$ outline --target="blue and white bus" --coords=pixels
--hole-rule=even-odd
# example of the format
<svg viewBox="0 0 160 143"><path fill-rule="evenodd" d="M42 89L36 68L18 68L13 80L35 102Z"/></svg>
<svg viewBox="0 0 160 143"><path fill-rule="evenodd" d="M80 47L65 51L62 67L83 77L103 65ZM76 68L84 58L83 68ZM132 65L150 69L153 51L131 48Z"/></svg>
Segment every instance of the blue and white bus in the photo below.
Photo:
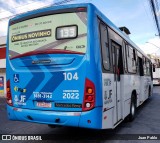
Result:
<svg viewBox="0 0 160 143"><path fill-rule="evenodd" d="M73 4L75 5L53 6L29 12L16 16L9 21L7 47L7 104L8 116L10 120L16 120L62 126L69 126L89 128L100 129L105 129L114 128L127 117L133 120L136 112L136 108L144 102L148 97L152 95L152 78L151 61L132 41L92 4Z"/></svg>

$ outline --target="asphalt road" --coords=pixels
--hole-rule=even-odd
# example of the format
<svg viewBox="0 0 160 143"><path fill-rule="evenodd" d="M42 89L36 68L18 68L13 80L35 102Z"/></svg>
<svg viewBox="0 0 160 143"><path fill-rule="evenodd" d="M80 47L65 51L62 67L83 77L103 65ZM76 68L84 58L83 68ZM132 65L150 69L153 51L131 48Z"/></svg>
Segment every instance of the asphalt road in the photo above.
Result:
<svg viewBox="0 0 160 143"><path fill-rule="evenodd" d="M115 143L122 142L148 142L150 143L152 141L140 140L138 141L130 140L134 135L143 134L152 134L153 136L157 134L160 136L160 86L156 86L155 88L154 86L153 96L137 109L136 119L132 122L130 122L124 121L113 130L93 130L78 128L61 127L59 128L49 128L47 125L41 124L32 123L15 121L9 121L7 117L6 110L6 105L4 96L0 95L0 135L9 134L24 134L22 135L29 134L47 134L49 138L50 137L52 137L56 139L51 141L53 142L84 142L93 142L91 143L100 142L102 143L107 142L117 142ZM123 141L121 140L115 140L118 136L118 139L123 139ZM160 141L156 140L158 141L153 141L159 143ZM124 141L124 139L128 140L130 141ZM13 141L16 142L18 141ZM36 142L38 141L33 141Z"/></svg>

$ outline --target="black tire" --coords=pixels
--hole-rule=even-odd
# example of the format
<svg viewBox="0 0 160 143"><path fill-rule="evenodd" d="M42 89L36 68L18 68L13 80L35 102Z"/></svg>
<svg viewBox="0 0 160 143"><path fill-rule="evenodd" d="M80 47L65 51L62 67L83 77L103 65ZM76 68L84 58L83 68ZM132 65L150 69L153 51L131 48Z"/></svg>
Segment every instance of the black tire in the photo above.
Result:
<svg viewBox="0 0 160 143"><path fill-rule="evenodd" d="M56 128L56 126L54 125L48 124L48 127L52 128Z"/></svg>
<svg viewBox="0 0 160 143"><path fill-rule="evenodd" d="M136 99L134 95L132 95L131 100L130 110L129 119L130 122L134 120L135 119L136 111Z"/></svg>

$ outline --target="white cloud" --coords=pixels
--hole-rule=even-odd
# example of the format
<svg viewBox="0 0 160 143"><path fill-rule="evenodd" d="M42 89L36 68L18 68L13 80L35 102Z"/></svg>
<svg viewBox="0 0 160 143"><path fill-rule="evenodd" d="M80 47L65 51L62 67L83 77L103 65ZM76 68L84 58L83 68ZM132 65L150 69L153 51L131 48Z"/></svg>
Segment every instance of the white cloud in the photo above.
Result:
<svg viewBox="0 0 160 143"><path fill-rule="evenodd" d="M159 18L160 16L160 12L159 10L156 14Z"/></svg>
<svg viewBox="0 0 160 143"><path fill-rule="evenodd" d="M2 19L10 16L13 15L10 11L8 11L3 8L1 8L2 13L1 11L0 15L0 19Z"/></svg>
<svg viewBox="0 0 160 143"><path fill-rule="evenodd" d="M24 13L24 12L36 9L40 8L41 4L43 7L45 4L40 2L32 2L34 3L30 3L26 5L24 5L16 9L16 13L20 13L18 14L23 13ZM44 5L42 5L42 4L43 4Z"/></svg>
<svg viewBox="0 0 160 143"><path fill-rule="evenodd" d="M11 11L9 12L15 13L16 6L17 7L19 7L21 5L15 1L17 0L3 0L1 1L2 7L5 7L3 8L7 10L5 11Z"/></svg>
<svg viewBox="0 0 160 143"><path fill-rule="evenodd" d="M0 28L1 26L0 31L0 36L6 36L7 32L8 22L8 20L4 20L6 21L0 22Z"/></svg>
<svg viewBox="0 0 160 143"><path fill-rule="evenodd" d="M21 6L17 8L16 9L16 13L18 14L23 13L27 11L29 11L40 8L51 5L51 3L52 5L54 1L52 0L38 1L33 0L29 0L29 2L28 0L26 4L26 2L22 3L21 1Z"/></svg>
<svg viewBox="0 0 160 143"><path fill-rule="evenodd" d="M0 18L3 18L8 16L6 15L7 12L11 14L13 15L25 12L29 10L32 10L47 6L53 4L53 2L56 0L47 0L43 1L35 0L25 0L17 2L15 1L17 0L2 0L1 3L3 8L0 8L0 11L2 11L0 14ZM6 12L5 14L4 12ZM3 14L2 13L3 11Z"/></svg>
<svg viewBox="0 0 160 143"><path fill-rule="evenodd" d="M147 54L155 54L153 55L157 54L155 55L160 55L160 38L158 37L150 39L149 39L147 43L139 45L138 46Z"/></svg>
<svg viewBox="0 0 160 143"><path fill-rule="evenodd" d="M17 0L2 0L1 2L5 5L9 7L16 7L20 5L15 1Z"/></svg>
<svg viewBox="0 0 160 143"><path fill-rule="evenodd" d="M25 1L27 0L21 1L19 2L21 3L18 3L14 0L2 0L1 2L3 5L4 6L0 8L0 36L2 36L7 35L7 31L8 21L7 17L9 18L11 16L29 11L40 8L51 5L52 3L53 5L54 0L49 0L41 1L31 0Z"/></svg>

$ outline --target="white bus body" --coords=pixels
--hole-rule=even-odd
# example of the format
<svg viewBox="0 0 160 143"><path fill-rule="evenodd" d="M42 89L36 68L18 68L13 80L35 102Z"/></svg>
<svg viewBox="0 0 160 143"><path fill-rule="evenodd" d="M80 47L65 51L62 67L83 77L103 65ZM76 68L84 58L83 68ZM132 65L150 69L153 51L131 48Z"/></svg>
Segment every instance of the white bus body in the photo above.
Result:
<svg viewBox="0 0 160 143"><path fill-rule="evenodd" d="M153 71L153 85L160 85L160 68L155 68L155 71Z"/></svg>

